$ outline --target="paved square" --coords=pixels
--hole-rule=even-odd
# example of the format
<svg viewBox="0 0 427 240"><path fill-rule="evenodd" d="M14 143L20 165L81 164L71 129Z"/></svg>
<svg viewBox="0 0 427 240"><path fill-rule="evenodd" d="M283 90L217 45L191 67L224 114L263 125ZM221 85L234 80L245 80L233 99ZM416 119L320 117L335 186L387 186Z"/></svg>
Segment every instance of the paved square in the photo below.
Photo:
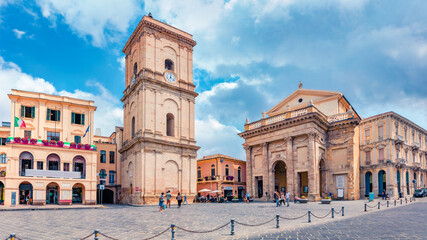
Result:
<svg viewBox="0 0 427 240"><path fill-rule="evenodd" d="M0 230L0 238L5 238L12 232L22 239L79 239L91 233L95 229L99 229L102 233L117 239L144 239L152 236L168 228L172 223L182 228L198 231L210 230L225 224L232 219L242 223L257 224L268 221L278 214L283 217L296 217L306 214L309 209L318 217L327 214L333 206L337 211L341 210L341 206L345 206L345 218L338 214L333 220L330 215L323 219L312 218L312 222L308 223L307 216L296 220L280 220L280 229L275 228L276 224L274 220L262 226L254 227L249 227L236 224L235 229L235 235L230 237L230 225L211 233L198 234L185 232L179 229L176 230L176 239L225 239L256 238L269 234L290 232L307 227L316 227L320 224L333 222L339 223L346 219L362 215L372 215L363 211L364 201L358 201L336 201L328 205L318 203L298 204L291 203L290 207L275 207L275 203L221 203L184 205L180 210L175 206L162 212L158 212L158 206L131 207L133 206L111 205L103 209L86 209L35 211L7 211L0 212L0 220L3 224ZM156 239L171 239L170 230ZM395 211L404 213L408 207L398 206ZM389 218L384 218L381 214L376 214L378 220L383 221ZM381 206L382 210L372 209L371 212L383 211L386 206ZM295 239L307 229L301 232L291 236ZM364 228L358 230L360 235L363 236ZM399 217L397 221L405 222ZM319 234L324 234L319 229ZM351 226L345 229L351 230ZM326 229L326 234L330 231Z"/></svg>

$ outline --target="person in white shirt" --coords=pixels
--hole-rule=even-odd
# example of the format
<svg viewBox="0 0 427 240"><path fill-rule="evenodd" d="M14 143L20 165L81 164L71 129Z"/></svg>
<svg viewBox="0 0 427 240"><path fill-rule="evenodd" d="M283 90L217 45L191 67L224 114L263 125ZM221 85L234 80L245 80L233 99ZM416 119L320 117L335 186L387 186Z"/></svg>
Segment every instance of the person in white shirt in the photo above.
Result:
<svg viewBox="0 0 427 240"><path fill-rule="evenodd" d="M288 190L286 193L286 194L285 198L286 196L287 207L289 207L289 204L290 194Z"/></svg>

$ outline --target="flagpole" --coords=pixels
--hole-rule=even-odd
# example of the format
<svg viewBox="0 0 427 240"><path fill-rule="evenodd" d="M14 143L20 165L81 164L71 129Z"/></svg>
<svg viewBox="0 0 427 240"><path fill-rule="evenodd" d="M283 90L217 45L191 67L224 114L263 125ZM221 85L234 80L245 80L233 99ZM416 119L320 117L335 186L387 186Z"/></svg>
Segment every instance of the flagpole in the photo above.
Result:
<svg viewBox="0 0 427 240"><path fill-rule="evenodd" d="M13 125L13 139L15 136L15 119L16 115L15 117L16 107L16 101L14 101L14 110Z"/></svg>

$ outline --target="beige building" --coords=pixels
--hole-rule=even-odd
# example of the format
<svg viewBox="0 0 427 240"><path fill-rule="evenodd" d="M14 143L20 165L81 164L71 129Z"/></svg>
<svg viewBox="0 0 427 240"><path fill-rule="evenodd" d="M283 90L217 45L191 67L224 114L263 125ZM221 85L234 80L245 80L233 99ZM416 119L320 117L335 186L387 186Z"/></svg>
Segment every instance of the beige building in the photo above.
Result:
<svg viewBox="0 0 427 240"><path fill-rule="evenodd" d="M401 116L393 112L388 112L363 119L360 125L360 150L361 176L360 180L361 184L361 197L367 196L369 192L374 192L376 196L380 195L384 190L393 197L413 195L415 188L425 187L425 182L427 171L426 161L427 153L427 131L416 124Z"/></svg>
<svg viewBox="0 0 427 240"><path fill-rule="evenodd" d="M126 86L122 100L124 107L123 145L119 151L121 155L122 183L122 197L123 203L143 204L151 202L156 202L160 193L169 190L174 194L180 192L189 196L196 196L196 154L198 149L194 135L194 105L197 94L193 82L193 48L196 44L192 35L149 17L144 16L128 40L123 50L126 56L126 73L125 82Z"/></svg>
<svg viewBox="0 0 427 240"><path fill-rule="evenodd" d="M98 185L105 185L104 186L104 190L100 191L98 186L97 202L100 203L101 197L102 194L102 203L119 203L121 186L120 176L120 155L117 150L118 146L116 139L116 132L114 132L108 137L94 135L94 143L97 149L98 156L97 161ZM116 130L121 128L120 127L116 127Z"/></svg>
<svg viewBox="0 0 427 240"><path fill-rule="evenodd" d="M238 135L245 139L244 147L246 151L247 173L247 188L250 194L258 198L265 198L265 192L272 196L274 191L289 191L292 196L305 196L311 200L318 200L322 197L326 197L329 192L333 193L335 198L346 199L359 199L359 138L358 125L361 119L341 92L303 89L301 82L298 89L263 115L262 119L254 122L245 124L245 131Z"/></svg>
<svg viewBox="0 0 427 240"><path fill-rule="evenodd" d="M11 101L11 127L1 127L2 141L0 152L5 155L6 163L0 164L5 173L0 176L0 185L4 185L3 197L5 205L10 205L26 203L26 198L30 198L33 204L70 204L74 203L95 204L96 196L96 152L91 144L91 136L93 121L93 115L96 108L93 101L89 101L67 97L17 90L12 89L12 93L8 95ZM26 127L14 127L15 117L25 122ZM6 145L3 145L3 137L9 135ZM87 136L83 137L87 129L89 128Z"/></svg>

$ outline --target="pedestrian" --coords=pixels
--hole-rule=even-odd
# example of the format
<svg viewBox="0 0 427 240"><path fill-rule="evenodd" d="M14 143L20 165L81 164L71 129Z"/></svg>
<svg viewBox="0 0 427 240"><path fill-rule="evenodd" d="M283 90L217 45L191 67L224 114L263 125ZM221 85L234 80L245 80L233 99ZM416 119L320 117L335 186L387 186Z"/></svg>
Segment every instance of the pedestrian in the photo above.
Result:
<svg viewBox="0 0 427 240"><path fill-rule="evenodd" d="M164 198L163 197L164 193L162 192L159 198L159 212L161 212L163 210L164 206Z"/></svg>
<svg viewBox="0 0 427 240"><path fill-rule="evenodd" d="M268 192L265 193L266 199L268 201L270 201L270 196Z"/></svg>
<svg viewBox="0 0 427 240"><path fill-rule="evenodd" d="M285 207L285 193L282 192L281 195L281 206L283 204Z"/></svg>
<svg viewBox="0 0 427 240"><path fill-rule="evenodd" d="M276 202L276 207L279 207L280 205L279 200L279 196L277 192L274 192L274 198Z"/></svg>
<svg viewBox="0 0 427 240"><path fill-rule="evenodd" d="M386 200L386 193L385 188L382 193L382 199L385 200Z"/></svg>
<svg viewBox="0 0 427 240"><path fill-rule="evenodd" d="M182 200L181 194L178 192L176 199L178 203L178 208L182 207L181 206Z"/></svg>
<svg viewBox="0 0 427 240"><path fill-rule="evenodd" d="M169 207L170 209L171 205L171 197L172 197L169 189L166 195L166 198L167 202L166 203L166 207Z"/></svg>
<svg viewBox="0 0 427 240"><path fill-rule="evenodd" d="M185 193L184 195L184 204L188 204L187 199L187 197Z"/></svg>
<svg viewBox="0 0 427 240"><path fill-rule="evenodd" d="M29 193L26 197L26 204L29 205L30 205L30 195Z"/></svg>
<svg viewBox="0 0 427 240"><path fill-rule="evenodd" d="M246 194L246 200L249 205L250 198L250 195L248 191Z"/></svg>
<svg viewBox="0 0 427 240"><path fill-rule="evenodd" d="M286 193L286 195L285 198L286 196L287 207L289 207L290 194L288 190Z"/></svg>

